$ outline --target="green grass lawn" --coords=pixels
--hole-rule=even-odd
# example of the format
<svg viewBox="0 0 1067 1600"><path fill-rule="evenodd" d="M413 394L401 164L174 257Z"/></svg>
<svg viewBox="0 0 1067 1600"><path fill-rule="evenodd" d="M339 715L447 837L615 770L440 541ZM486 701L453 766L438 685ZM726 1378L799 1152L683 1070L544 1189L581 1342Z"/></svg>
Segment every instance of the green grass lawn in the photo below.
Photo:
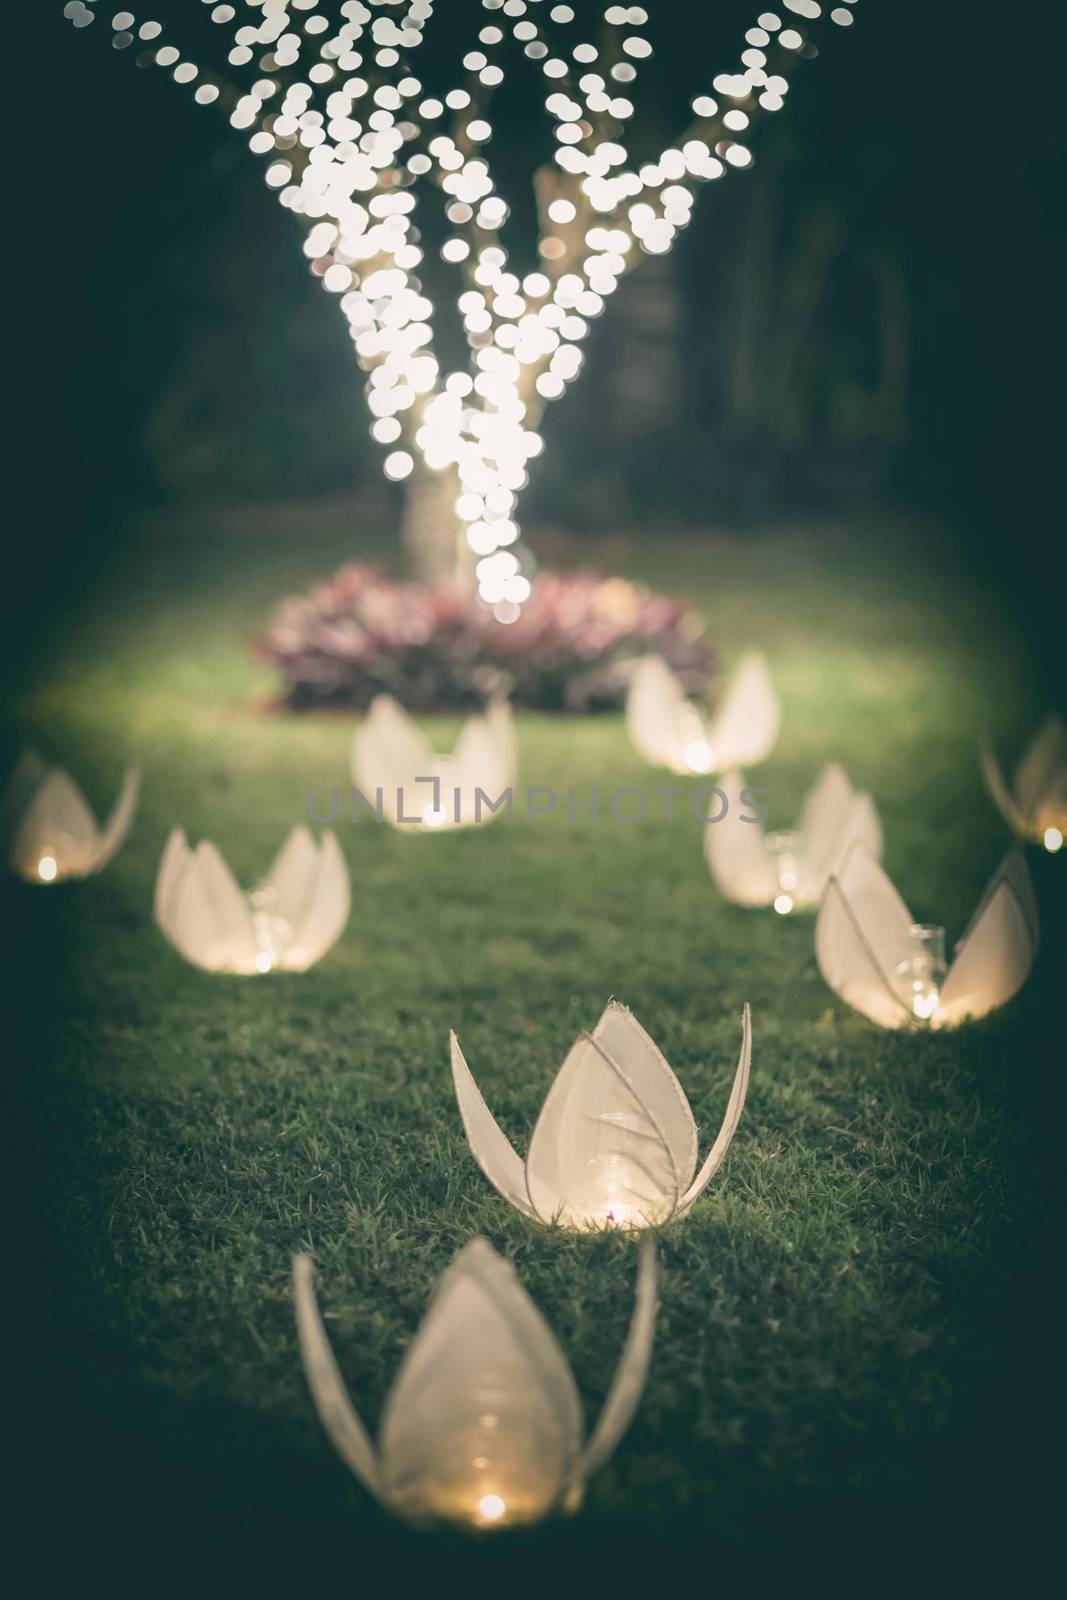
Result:
<svg viewBox="0 0 1067 1600"><path fill-rule="evenodd" d="M1033 862L1047 930L1031 987L1000 1016L950 1035L907 1037L880 1032L832 999L813 964L812 922L730 908L713 891L688 809L632 827L561 814L424 841L364 822L339 828L354 891L348 932L317 969L262 981L214 977L185 966L152 925L154 868L171 825L216 840L241 879L257 877L305 808L307 787L347 783L352 718L264 713L270 679L245 648L278 595L326 572L347 550L332 543L200 538L147 540L61 630L15 711L20 735L72 768L99 809L109 803L127 755L144 762L142 804L128 845L100 879L50 892L5 885L17 1035L15 1147L28 1161L22 1213L42 1216L39 1289L25 1314L58 1410L47 1439L55 1525L127 1550L144 1538L150 1574L207 1545L239 1560L341 1560L354 1589L370 1553L437 1575L450 1564L469 1576L594 1555L622 1560L658 1541L717 1560L811 1532L831 1549L868 1531L896 1542L919 1516L1003 1478L1018 1287L1036 1250L1041 1042L1055 1009L1065 861ZM288 1286L291 1253L313 1251L320 1299L353 1398L371 1428L436 1277L471 1234L483 1233L511 1258L572 1362L591 1425L624 1337L637 1263L625 1239L563 1236L532 1225L495 1195L469 1155L452 1093L446 1042L454 1026L489 1102L521 1151L565 1049L613 994L628 1003L665 1051L689 1096L705 1148L722 1114L737 1053L743 1001L753 1007L754 1067L747 1111L725 1168L687 1219L662 1233L660 1319L651 1374L635 1422L574 1521L476 1543L392 1525L335 1459L310 1407L298 1356ZM752 643L767 650L785 711L779 746L761 770L773 825L788 824L822 761L836 757L881 808L888 870L916 914L959 933L1006 840L978 777L975 737L988 728L1011 757L1044 709L1022 643L991 594L924 530L874 525L863 537L830 529L592 547L599 564L692 595L706 616L726 668ZM521 785L611 789L670 782L637 761L619 718L520 716Z"/></svg>

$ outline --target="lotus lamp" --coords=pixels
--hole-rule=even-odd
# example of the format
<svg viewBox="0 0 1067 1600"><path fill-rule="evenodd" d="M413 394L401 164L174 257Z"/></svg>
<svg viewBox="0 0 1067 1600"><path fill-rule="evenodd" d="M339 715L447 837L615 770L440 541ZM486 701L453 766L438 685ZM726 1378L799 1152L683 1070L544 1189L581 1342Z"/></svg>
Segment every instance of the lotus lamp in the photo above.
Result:
<svg viewBox="0 0 1067 1600"><path fill-rule="evenodd" d="M189 962L208 971L244 975L266 974L275 970L304 971L321 959L339 938L347 922L350 905L349 877L345 861L334 834L325 830L318 845L307 826L294 827L264 881L248 894L241 890L215 844L204 840L192 850L183 831L175 827L166 843L156 880L154 916L163 933Z"/></svg>
<svg viewBox="0 0 1067 1600"><path fill-rule="evenodd" d="M650 764L680 774L704 774L757 763L766 758L776 742L781 714L764 655L758 652L748 652L743 657L718 712L708 721L687 697L680 679L659 655L642 658L633 670L628 688L626 714L629 735L634 748Z"/></svg>
<svg viewBox="0 0 1067 1600"><path fill-rule="evenodd" d="M744 1007L742 1046L723 1123L703 1165L697 1173L697 1128L684 1091L662 1053L627 1008L611 1000L592 1033L579 1034L546 1097L523 1162L491 1114L473 1078L454 1032L450 1035L452 1072L458 1104L471 1151L488 1180L513 1206L538 1221L578 1231L633 1230L659 1225L686 1214L724 1161L744 1108L751 1063L750 1008Z"/></svg>
<svg viewBox="0 0 1067 1600"><path fill-rule="evenodd" d="M725 899L746 907L772 906L781 915L817 907L828 881L854 844L860 844L876 861L882 854L882 834L877 812L869 795L854 790L840 765L828 763L806 796L795 829L765 834L760 821L744 819L744 776L735 770L723 776L718 784L729 803L720 820L705 822L704 853L711 876Z"/></svg>
<svg viewBox="0 0 1067 1600"><path fill-rule="evenodd" d="M1032 967L1038 946L1037 910L1031 878L1020 851L1012 849L995 872L948 966L945 959L945 931L939 924L917 924L883 869L861 846L854 846L837 874L831 878L816 923L816 958L825 981L841 999L881 1026L891 1028L927 1026L938 1029L983 1016L1005 1004L1022 987Z"/></svg>
<svg viewBox="0 0 1067 1600"><path fill-rule="evenodd" d="M117 800L104 827L100 829L79 787L62 768L50 768L30 749L19 758L3 800L4 835L8 842L9 861L13 871L29 883L46 884L88 877L100 871L118 852L130 829L136 809L140 782L140 769L134 765L126 770Z"/></svg>
<svg viewBox="0 0 1067 1600"><path fill-rule="evenodd" d="M503 700L492 701L484 714L468 717L451 754L438 754L393 696L377 696L354 737L352 752L353 781L369 807L380 805L383 817L404 832L441 832L490 820L501 796L514 782L517 764L514 725L509 703Z"/></svg>
<svg viewBox="0 0 1067 1600"><path fill-rule="evenodd" d="M293 1263L294 1302L302 1357L316 1411L336 1450L365 1488L390 1510L415 1523L447 1521L480 1531L536 1521L555 1510L577 1510L587 1479L613 1451L633 1417L648 1371L656 1313L655 1246L647 1239L640 1255L635 1307L624 1349L596 1427L584 1444L580 1401L571 1369L552 1334L511 1267L484 1238L475 1238L460 1252L439 1281L423 1323L400 1368L386 1402L377 1450L354 1410L332 1352L315 1298L310 1257L298 1254Z"/></svg>
<svg viewBox="0 0 1067 1600"><path fill-rule="evenodd" d="M981 751L983 772L989 793L1011 829L1020 839L1041 844L1050 854L1062 850L1067 831L1067 726L1059 716L1049 715L1034 735L1015 772L1010 790L995 754L987 743Z"/></svg>

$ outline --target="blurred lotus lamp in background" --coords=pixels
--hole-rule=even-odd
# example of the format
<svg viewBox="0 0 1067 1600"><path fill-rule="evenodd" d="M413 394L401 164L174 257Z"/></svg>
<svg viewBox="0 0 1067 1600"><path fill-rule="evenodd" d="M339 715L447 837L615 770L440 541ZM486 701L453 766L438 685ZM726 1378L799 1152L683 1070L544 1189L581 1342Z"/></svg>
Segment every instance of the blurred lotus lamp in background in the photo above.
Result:
<svg viewBox="0 0 1067 1600"><path fill-rule="evenodd" d="M744 1008L742 1046L724 1121L703 1165L697 1174L697 1130L686 1095L663 1055L626 1007L610 1001L593 1033L580 1033L549 1091L532 1136L526 1161L522 1161L487 1108L453 1032L451 1036L451 1061L457 1101L472 1153L488 1180L513 1205L534 1219L578 1231L635 1230L662 1224L686 1214L723 1163L742 1114L751 1065L751 1025L748 1005Z"/></svg>
<svg viewBox="0 0 1067 1600"><path fill-rule="evenodd" d="M988 744L982 748L982 767L989 793L1011 829L1020 839L1041 844L1050 854L1061 851L1067 833L1067 726L1059 716L1050 715L1037 731L1017 767L1009 790L1000 764Z"/></svg>
<svg viewBox="0 0 1067 1600"><path fill-rule="evenodd" d="M626 712L628 730L633 747L652 766L665 767L677 774L705 774L761 762L771 752L777 738L781 713L765 659L760 652L745 653L715 715L707 721L687 696L681 681L659 656L649 656L635 663L628 690Z"/></svg>
<svg viewBox="0 0 1067 1600"><path fill-rule="evenodd" d="M451 754L439 754L395 699L378 695L353 738L352 761L353 782L368 806L376 810L380 799L381 815L396 827L409 832L440 832L490 821L501 798L515 781L517 762L513 717L507 701L493 701L484 714L467 718Z"/></svg>
<svg viewBox="0 0 1067 1600"><path fill-rule="evenodd" d="M87 877L100 871L118 852L130 829L136 811L141 769L131 766L126 772L115 804L106 825L100 829L79 788L62 768L49 768L31 749L19 758L0 806L9 862L13 871L29 883L48 884Z"/></svg>
<svg viewBox="0 0 1067 1600"><path fill-rule="evenodd" d="M936 1029L981 1017L1008 1002L1027 980L1038 950L1038 918L1032 883L1022 853L1011 850L992 877L948 967L945 958L945 930L937 924L917 924L882 868L860 847L854 847L838 872L830 881L816 923L816 957L824 979L840 998L881 1026L893 1028L926 1024Z"/></svg>
<svg viewBox="0 0 1067 1600"><path fill-rule="evenodd" d="M202 106L219 102L265 167L265 182L301 222L311 271L338 301L366 383L372 435L385 449L385 476L423 486L424 517L409 529L411 551L424 581L473 568L479 594L502 622L514 622L530 592L531 557L519 543L516 505L543 440L538 428L545 405L563 394L584 367L583 341L625 273L645 254L663 255L690 221L696 188L751 164L750 125L784 107L792 67L817 51L805 34L826 9L832 23L851 25L853 0L827 9L814 0L782 0L787 17L765 10L745 35L737 70L708 76L710 91L695 95L682 132L652 160L635 165L626 146L640 98L638 80L653 52L644 8L609 4L592 43L571 6L484 0L485 24L459 48L451 87L430 95L414 71L433 0L283 4L255 6L216 5L209 18L232 34L225 80L171 42L162 25L123 11L109 15L112 45L164 70ZM510 260L512 206L498 190L491 155L491 97L506 81L521 94L520 72L537 75L554 138L554 156L532 174L537 225L524 262ZM444 371L434 352L436 328L417 210L428 184L442 191L447 236L439 247L467 351L457 370ZM95 14L80 0L63 7L75 28L91 25ZM453 5L443 21L453 32L461 25Z"/></svg>
<svg viewBox="0 0 1067 1600"><path fill-rule="evenodd" d="M251 893L242 892L214 843L203 841L192 851L182 830L175 828L166 843L157 877L154 906L155 919L164 934L189 962L208 971L242 975L266 974L276 970L304 971L322 958L341 935L349 916L350 890L347 866L334 834L326 831L318 845L306 826L294 827L264 881Z"/></svg>
<svg viewBox="0 0 1067 1600"><path fill-rule="evenodd" d="M877 861L882 854L882 834L877 812L869 795L854 791L842 767L829 762L805 797L795 829L764 834L759 821L744 821L744 777L736 771L725 774L718 785L728 799L728 809L720 820L705 823L704 854L714 883L729 902L756 908L770 905L781 915L817 908L828 880L856 844Z"/></svg>
<svg viewBox="0 0 1067 1600"><path fill-rule="evenodd" d="M475 1238L460 1252L440 1280L424 1320L387 1398L376 1451L352 1405L332 1352L314 1296L310 1257L299 1254L293 1263L294 1301L302 1356L316 1411L339 1455L365 1487L386 1507L414 1523L449 1521L477 1531L533 1522L556 1510L573 1511L579 1506L587 1479L612 1452L628 1426L643 1389L653 1342L656 1307L655 1246L647 1239L640 1254L636 1302L625 1346L597 1425L583 1445L581 1405L572 1372L555 1339L510 1266L485 1239Z"/></svg>

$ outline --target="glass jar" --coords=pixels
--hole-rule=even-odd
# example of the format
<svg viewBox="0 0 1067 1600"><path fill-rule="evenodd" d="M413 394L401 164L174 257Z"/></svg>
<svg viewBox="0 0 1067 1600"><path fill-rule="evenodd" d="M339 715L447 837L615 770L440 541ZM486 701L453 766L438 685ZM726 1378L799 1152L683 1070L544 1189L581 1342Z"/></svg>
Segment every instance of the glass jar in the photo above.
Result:
<svg viewBox="0 0 1067 1600"><path fill-rule="evenodd" d="M929 1021L938 1006L942 984L947 973L945 954L945 931L942 926L931 924L914 924L909 928L910 955L898 964L894 972L894 983L898 993L913 1016L920 1021Z"/></svg>

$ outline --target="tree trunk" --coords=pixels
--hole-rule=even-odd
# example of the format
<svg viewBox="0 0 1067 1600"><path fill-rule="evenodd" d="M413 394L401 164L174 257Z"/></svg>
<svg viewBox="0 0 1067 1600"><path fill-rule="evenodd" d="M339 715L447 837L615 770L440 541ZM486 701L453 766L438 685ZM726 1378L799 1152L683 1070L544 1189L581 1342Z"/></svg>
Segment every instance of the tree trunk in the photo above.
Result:
<svg viewBox="0 0 1067 1600"><path fill-rule="evenodd" d="M683 320L680 291L672 255L664 254L642 258L635 271L622 282L613 311L616 338L612 416L615 436L630 439L647 439L649 435L669 433L678 426L682 408L681 329Z"/></svg>
<svg viewBox="0 0 1067 1600"><path fill-rule="evenodd" d="M432 472L417 455L416 465L405 483L401 533L409 576L427 585L447 581L466 585L472 581L473 559L466 538L465 525L456 516L455 503L460 491L454 469Z"/></svg>

